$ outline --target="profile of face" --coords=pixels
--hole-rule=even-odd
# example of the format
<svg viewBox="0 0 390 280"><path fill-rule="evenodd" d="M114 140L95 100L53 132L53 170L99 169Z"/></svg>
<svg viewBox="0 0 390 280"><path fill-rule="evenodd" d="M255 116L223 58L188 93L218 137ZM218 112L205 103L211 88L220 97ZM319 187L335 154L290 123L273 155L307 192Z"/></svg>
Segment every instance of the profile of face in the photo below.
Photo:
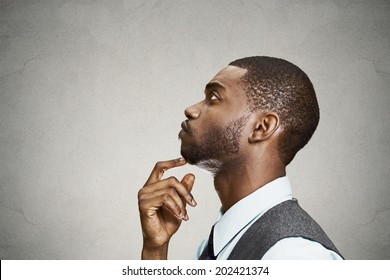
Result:
<svg viewBox="0 0 390 280"><path fill-rule="evenodd" d="M181 141L181 153L188 163L197 165L212 172L216 168L225 162L234 159L239 152L243 141L242 134L245 129L249 114L248 105L248 100L244 90L240 85L240 79L248 70L233 66L227 66L218 73L205 87L205 98L201 101L185 109L185 115L188 119L183 121L181 125L182 129L179 134L179 138Z"/></svg>

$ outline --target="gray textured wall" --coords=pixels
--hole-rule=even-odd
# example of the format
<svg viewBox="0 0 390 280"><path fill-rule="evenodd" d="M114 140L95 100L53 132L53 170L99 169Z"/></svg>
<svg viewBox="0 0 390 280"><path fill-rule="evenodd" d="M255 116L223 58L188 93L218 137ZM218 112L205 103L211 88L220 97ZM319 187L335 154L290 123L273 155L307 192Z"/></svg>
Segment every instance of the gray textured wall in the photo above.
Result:
<svg viewBox="0 0 390 280"><path fill-rule="evenodd" d="M141 242L136 195L156 161L179 157L177 136L185 107L202 98L204 85L219 70L232 60L248 55L270 55L284 58L300 66L311 78L317 91L322 115L319 127L313 139L288 169L295 195L325 229L347 259L390 259L390 191L389 187L390 141L390 1L248 1L142 1L0 0L0 259L139 259ZM171 241L170 258L189 259L202 238L206 237L219 206L210 176L194 167L187 167L169 174L180 176L191 170L197 177L194 193L200 206L190 210L190 220Z"/></svg>

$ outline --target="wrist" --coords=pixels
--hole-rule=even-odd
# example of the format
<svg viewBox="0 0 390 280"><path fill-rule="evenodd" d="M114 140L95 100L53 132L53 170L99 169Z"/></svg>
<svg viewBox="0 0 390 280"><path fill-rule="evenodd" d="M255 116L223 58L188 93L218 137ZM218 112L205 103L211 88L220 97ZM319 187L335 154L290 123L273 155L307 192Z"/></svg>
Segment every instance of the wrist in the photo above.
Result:
<svg viewBox="0 0 390 280"><path fill-rule="evenodd" d="M165 244L161 246L157 247L152 247L146 246L145 242L142 249L141 259L144 260L166 260L168 255L168 244Z"/></svg>

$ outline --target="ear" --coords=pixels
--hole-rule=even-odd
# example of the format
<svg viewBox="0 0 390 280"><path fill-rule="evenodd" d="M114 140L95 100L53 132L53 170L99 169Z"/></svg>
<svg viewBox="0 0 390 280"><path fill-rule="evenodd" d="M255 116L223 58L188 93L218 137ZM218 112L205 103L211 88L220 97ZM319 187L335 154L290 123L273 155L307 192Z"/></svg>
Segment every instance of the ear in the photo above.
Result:
<svg viewBox="0 0 390 280"><path fill-rule="evenodd" d="M253 127L252 133L248 140L249 140L250 143L253 143L265 140L272 136L279 127L280 123L279 117L276 113L270 112L268 113L259 113Z"/></svg>

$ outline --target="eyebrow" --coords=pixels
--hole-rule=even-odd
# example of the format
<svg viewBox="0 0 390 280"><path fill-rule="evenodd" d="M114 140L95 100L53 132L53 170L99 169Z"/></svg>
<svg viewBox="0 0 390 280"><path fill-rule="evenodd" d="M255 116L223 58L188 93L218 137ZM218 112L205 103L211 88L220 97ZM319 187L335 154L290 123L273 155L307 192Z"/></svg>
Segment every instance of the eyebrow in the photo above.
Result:
<svg viewBox="0 0 390 280"><path fill-rule="evenodd" d="M225 87L221 82L217 81L212 81L208 83L205 87L205 91L210 90L212 88L220 88L225 89Z"/></svg>

